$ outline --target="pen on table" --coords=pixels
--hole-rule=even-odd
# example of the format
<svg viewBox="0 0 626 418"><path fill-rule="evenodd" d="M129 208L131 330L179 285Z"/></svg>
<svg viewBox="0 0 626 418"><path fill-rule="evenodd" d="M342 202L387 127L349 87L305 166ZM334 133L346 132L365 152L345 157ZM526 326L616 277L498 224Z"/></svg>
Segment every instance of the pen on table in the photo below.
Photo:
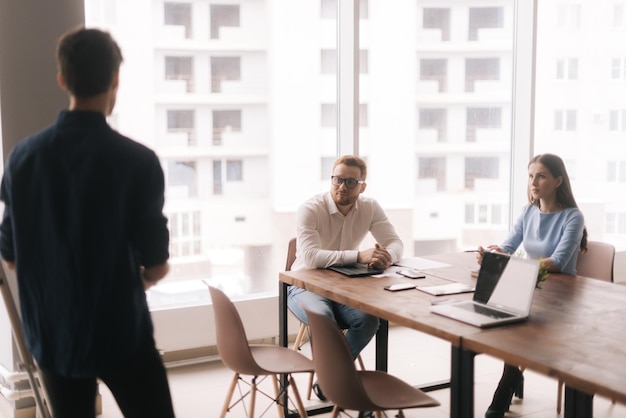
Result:
<svg viewBox="0 0 626 418"><path fill-rule="evenodd" d="M471 253L475 253L473 252L478 253L482 251L475 249L474 249L472 250L464 250L464 252Z"/></svg>

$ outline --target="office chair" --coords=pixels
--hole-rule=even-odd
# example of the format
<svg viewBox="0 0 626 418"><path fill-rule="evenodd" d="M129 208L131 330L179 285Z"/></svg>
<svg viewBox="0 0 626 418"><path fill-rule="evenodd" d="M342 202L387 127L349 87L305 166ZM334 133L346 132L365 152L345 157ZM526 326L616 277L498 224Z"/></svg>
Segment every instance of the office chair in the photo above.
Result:
<svg viewBox="0 0 626 418"><path fill-rule="evenodd" d="M293 350L299 351L304 343L304 336L307 335L310 341L310 335L308 325L302 321L293 346ZM296 246L297 238L291 238L288 244L288 248L285 271L290 271L293 264L296 258ZM313 385L314 373L311 373L309 380L306 399L310 401ZM361 370L365 370L364 363L360 354L357 359Z"/></svg>
<svg viewBox="0 0 626 418"><path fill-rule="evenodd" d="M613 245L597 241L588 241L587 246L587 251L579 253L576 267L577 269L577 275L611 282L615 281L613 275L614 267L615 248ZM560 415L562 408L563 390L564 382L559 378L558 383L556 412ZM521 386L515 394L519 399L523 398L523 386ZM525 370L522 367L522 372Z"/></svg>
<svg viewBox="0 0 626 418"><path fill-rule="evenodd" d="M311 373L315 370L312 361L303 355L288 348L266 344L249 344L242 321L232 301L220 290L207 284L209 288L214 310L218 353L225 365L235 372L228 391L221 413L219 418L224 418L232 407L243 400L246 396L250 395L248 418L254 418L256 396L258 392L268 397L277 404L280 418L284 418L284 409L280 402L287 388L279 388L278 374L288 374L288 385L291 385L297 409L301 417L307 417L306 413L295 382L292 373ZM272 398L257 388L257 380L259 376L271 377L276 397ZM249 391L242 394L240 399L230 404L237 384L245 384L250 387ZM244 381L242 375L251 376L250 381Z"/></svg>
<svg viewBox="0 0 626 418"><path fill-rule="evenodd" d="M403 409L439 406L439 402L425 393L409 384L385 372L357 370L351 352L341 331L333 321L322 315L307 311L312 339L313 362L320 384L329 400L335 404L331 417L336 418L342 410L367 411L374 411L376 418L381 418L381 411L398 409L398 417L403 418Z"/></svg>
<svg viewBox="0 0 626 418"><path fill-rule="evenodd" d="M588 241L587 246L587 251L579 254L577 262L577 275L606 281L610 282L614 282L614 269L615 247L610 244L597 241ZM557 402L557 413L561 413L564 382L559 379L558 383ZM615 404L615 399L611 401Z"/></svg>

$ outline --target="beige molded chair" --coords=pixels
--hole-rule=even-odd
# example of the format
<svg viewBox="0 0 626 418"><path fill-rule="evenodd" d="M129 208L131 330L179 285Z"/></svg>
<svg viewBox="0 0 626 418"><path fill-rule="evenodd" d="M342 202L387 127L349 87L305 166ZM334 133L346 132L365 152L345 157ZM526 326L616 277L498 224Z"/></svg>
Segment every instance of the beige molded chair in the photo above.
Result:
<svg viewBox="0 0 626 418"><path fill-rule="evenodd" d="M390 410L398 410L398 417L404 417L403 410L413 408L439 406L439 402L422 391L387 373L379 371L369 371L357 370L350 350L342 333L334 322L325 316L307 311L311 336L313 360L320 385L328 399L335 404L331 417L336 418L342 410L367 411L374 411L376 418L381 418L381 411Z"/></svg>
<svg viewBox="0 0 626 418"><path fill-rule="evenodd" d="M606 281L610 282L614 282L614 277L613 275L614 269L615 247L610 244L597 241L589 241L587 244L587 251L579 254L577 262L577 275ZM557 404L557 413L561 413L564 382L560 379L558 383Z"/></svg>
<svg viewBox="0 0 626 418"><path fill-rule="evenodd" d="M224 418L233 405L243 401L244 396L250 395L248 418L254 418L255 403L257 392L265 394L257 389L257 378L261 376L267 376L271 377L276 397L271 400L277 404L279 417L284 418L284 409L280 402L286 388L279 388L279 381L277 375L284 374L288 375L288 381L294 396L297 409L301 417L307 417L306 413L295 382L292 373L311 373L315 370L312 361L303 355L288 348L274 345L249 344L242 321L234 305L228 297L220 290L207 284L213 301L218 352L225 365L235 372L228 391L221 413L219 418ZM250 386L249 392L243 393L239 400L231 404L232 397L238 383L244 383ZM249 382L244 381L243 376L252 376Z"/></svg>
<svg viewBox="0 0 626 418"><path fill-rule="evenodd" d="M300 322L300 327L293 346L293 350L299 351L305 341L304 338L306 334L310 339L309 329L306 323ZM288 244L288 248L285 271L290 271L293 264L296 258L296 238L291 238ZM310 401L313 385L314 373L311 373L309 380L306 399ZM364 363L360 355L356 358L362 371L365 370Z"/></svg>

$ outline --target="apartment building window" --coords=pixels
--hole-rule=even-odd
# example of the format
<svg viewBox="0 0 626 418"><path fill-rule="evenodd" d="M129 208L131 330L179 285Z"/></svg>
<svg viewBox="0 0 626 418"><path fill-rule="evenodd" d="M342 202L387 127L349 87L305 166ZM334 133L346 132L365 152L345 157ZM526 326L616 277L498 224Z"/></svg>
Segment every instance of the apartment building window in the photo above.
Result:
<svg viewBox="0 0 626 418"><path fill-rule="evenodd" d="M211 57L210 61L211 73L211 90L214 94L222 91L222 83L225 81L234 81L241 80L241 61L240 57Z"/></svg>
<svg viewBox="0 0 626 418"><path fill-rule="evenodd" d="M175 195L182 198L192 198L197 197L197 170L195 161L168 161L167 178L167 183L168 189L172 190Z"/></svg>
<svg viewBox="0 0 626 418"><path fill-rule="evenodd" d="M554 126L555 131L575 131L577 128L577 110L556 110L554 114L555 115Z"/></svg>
<svg viewBox="0 0 626 418"><path fill-rule="evenodd" d="M243 160L226 160L226 177L227 181L243 181Z"/></svg>
<svg viewBox="0 0 626 418"><path fill-rule="evenodd" d="M446 191L446 161L445 157L418 157L418 179L421 180L434 179L436 182L436 191Z"/></svg>
<svg viewBox="0 0 626 418"><path fill-rule="evenodd" d="M465 223L470 225L479 224L502 225L502 216L503 208L501 204L492 204L490 205L482 203L469 203L465 205Z"/></svg>
<svg viewBox="0 0 626 418"><path fill-rule="evenodd" d="M500 76L500 62L499 58L469 58L465 60L465 92L475 92L475 82L481 80L499 80Z"/></svg>
<svg viewBox="0 0 626 418"><path fill-rule="evenodd" d="M475 179L499 179L499 162L497 157L465 157L465 187L469 190L474 190L475 186Z"/></svg>
<svg viewBox="0 0 626 418"><path fill-rule="evenodd" d="M321 74L330 75L336 75L338 70L337 63L337 51L334 49L322 49L320 52L320 70ZM368 50L363 49L359 51L359 74L368 74L369 70L369 55Z"/></svg>
<svg viewBox="0 0 626 418"><path fill-rule="evenodd" d="M441 31L441 41L450 41L450 9L446 8L424 8L422 15L422 27L425 29L437 29Z"/></svg>
<svg viewBox="0 0 626 418"><path fill-rule="evenodd" d="M321 105L321 128L337 128L337 105L333 103L327 103ZM369 117L368 104L362 102L359 106L359 127L363 128L368 127L369 123Z"/></svg>
<svg viewBox="0 0 626 418"><path fill-rule="evenodd" d="M333 103L326 103L321 105L321 128L337 128L337 105Z"/></svg>
<svg viewBox="0 0 626 418"><path fill-rule="evenodd" d="M557 26L561 28L567 28L572 29L580 27L581 7L579 4L560 4L556 6L557 8Z"/></svg>
<svg viewBox="0 0 626 418"><path fill-rule="evenodd" d="M169 56L165 56L165 80L182 80L186 82L186 92L193 92L193 57Z"/></svg>
<svg viewBox="0 0 626 418"><path fill-rule="evenodd" d="M324 19L337 19L337 0L321 0L320 18ZM359 0L359 19L369 19L369 0Z"/></svg>
<svg viewBox="0 0 626 418"><path fill-rule="evenodd" d="M558 59L556 62L556 78L559 80L576 80L578 77L578 59L574 58L567 58L565 59Z"/></svg>
<svg viewBox="0 0 626 418"><path fill-rule="evenodd" d="M222 160L213 160L213 195L223 195L222 170Z"/></svg>
<svg viewBox="0 0 626 418"><path fill-rule="evenodd" d="M222 145L223 133L234 132L241 132L241 110L216 110L212 111L213 127L212 145Z"/></svg>
<svg viewBox="0 0 626 418"><path fill-rule="evenodd" d="M320 59L321 74L330 75L337 75L337 51L334 49L322 49L321 52L321 61Z"/></svg>
<svg viewBox="0 0 626 418"><path fill-rule="evenodd" d="M468 108L466 111L466 142L476 142L476 131L479 129L500 129L502 125L502 117L500 108Z"/></svg>
<svg viewBox="0 0 626 418"><path fill-rule="evenodd" d="M498 28L502 28L504 24L504 10L500 7L483 7L479 8L469 8L469 29L468 40L473 41L478 40L478 35L479 29Z"/></svg>
<svg viewBox="0 0 626 418"><path fill-rule="evenodd" d="M438 84L438 92L447 92L447 59L424 59L424 58L420 60L420 80L427 80L436 81Z"/></svg>
<svg viewBox="0 0 626 418"><path fill-rule="evenodd" d="M621 58L613 58L611 61L612 65L611 66L611 79L622 79L626 80L626 56Z"/></svg>
<svg viewBox="0 0 626 418"><path fill-rule="evenodd" d="M189 212L180 212L167 214L168 218L168 226L170 233L170 245L169 249L171 257L181 257L201 254L201 219L200 212L195 211Z"/></svg>
<svg viewBox="0 0 626 418"><path fill-rule="evenodd" d="M605 215L605 232L608 234L626 234L626 213L622 212L607 212Z"/></svg>
<svg viewBox="0 0 626 418"><path fill-rule="evenodd" d="M433 129L437 131L437 142L446 142L447 138L447 109L428 108L419 110L419 129Z"/></svg>
<svg viewBox="0 0 626 418"><path fill-rule="evenodd" d="M610 110L610 116L609 131L626 131L626 109L619 110Z"/></svg>
<svg viewBox="0 0 626 418"><path fill-rule="evenodd" d="M368 104L362 102L359 106L359 127L364 128L365 128L369 126L369 109Z"/></svg>
<svg viewBox="0 0 626 418"><path fill-rule="evenodd" d="M607 182L612 183L626 183L626 161L607 161L607 174L606 178Z"/></svg>
<svg viewBox="0 0 626 418"><path fill-rule="evenodd" d="M359 74L368 74L369 72L369 54L368 50L362 49L359 52Z"/></svg>
<svg viewBox="0 0 626 418"><path fill-rule="evenodd" d="M226 5L210 4L210 35L211 39L220 39L220 29L223 27L240 27L240 5Z"/></svg>
<svg viewBox="0 0 626 418"><path fill-rule="evenodd" d="M616 28L626 28L626 3L620 4L614 4L613 11L613 26Z"/></svg>
<svg viewBox="0 0 626 418"><path fill-rule="evenodd" d="M192 146L196 145L195 124L195 114L194 110L167 110L167 128L169 133L183 133L187 135L187 145Z"/></svg>
<svg viewBox="0 0 626 418"><path fill-rule="evenodd" d="M331 156L333 157L322 157L321 160L321 167L320 178L322 181L325 180L329 180L331 175L334 163L336 160L336 156Z"/></svg>
<svg viewBox="0 0 626 418"><path fill-rule="evenodd" d="M192 36L192 8L190 3L166 2L164 4L164 24L167 25L183 26L185 29L185 38L190 39Z"/></svg>

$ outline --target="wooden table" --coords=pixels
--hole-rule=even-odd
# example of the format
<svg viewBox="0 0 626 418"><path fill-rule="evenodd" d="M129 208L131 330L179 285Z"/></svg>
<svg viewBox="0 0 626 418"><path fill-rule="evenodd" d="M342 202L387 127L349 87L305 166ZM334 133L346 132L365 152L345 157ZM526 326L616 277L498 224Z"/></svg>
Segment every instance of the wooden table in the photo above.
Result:
<svg viewBox="0 0 626 418"><path fill-rule="evenodd" d="M287 347L287 285L295 285L339 303L351 306L381 319L381 324L376 336L376 369L387 371L388 321L435 336L451 343L451 376L450 380L451 402L451 417L458 418L473 417L473 353L461 349L461 337L480 332L478 328L429 313L429 306L437 297L418 291L389 292L382 288L387 284L409 282L421 285L441 284L453 281L469 283L476 280L471 278L471 270L476 269L475 254L465 253L456 256L454 265L425 271L427 277L418 281L399 277L385 277L349 278L333 271L321 269L281 272L279 276L280 282L279 294L280 314L279 343ZM454 297L471 299L471 294L461 294ZM434 261L438 257L428 257Z"/></svg>
<svg viewBox="0 0 626 418"><path fill-rule="evenodd" d="M474 355L483 353L526 368L564 381L566 386L564 417L589 418L593 413L593 394L599 394L626 403L626 287L593 279L554 274L535 293L530 319L526 322L487 329L482 329L430 313L428 308L435 297L418 291L390 292L383 290L384 285L411 280L393 277L352 279L331 271L318 269L286 272L280 273L280 344L287 346L287 316L286 293L287 285L296 285L340 303L352 306L382 319L376 339L376 369L387 370L388 321L438 337L451 343L451 417L474 417L473 381L474 377ZM443 262L450 266L426 271L427 278L419 280L418 284L440 284L449 281L472 283L470 271L477 268L474 253L456 253L426 257L432 260ZM471 294L453 296L458 299L471 299Z"/></svg>
<svg viewBox="0 0 626 418"><path fill-rule="evenodd" d="M476 353L484 353L564 381L566 388L564 417L593 417L593 394L599 394L626 404L626 287L607 282L592 279L562 275L551 275L540 290L536 291L529 320L520 324L490 329L476 334L463 336L462 349Z"/></svg>

